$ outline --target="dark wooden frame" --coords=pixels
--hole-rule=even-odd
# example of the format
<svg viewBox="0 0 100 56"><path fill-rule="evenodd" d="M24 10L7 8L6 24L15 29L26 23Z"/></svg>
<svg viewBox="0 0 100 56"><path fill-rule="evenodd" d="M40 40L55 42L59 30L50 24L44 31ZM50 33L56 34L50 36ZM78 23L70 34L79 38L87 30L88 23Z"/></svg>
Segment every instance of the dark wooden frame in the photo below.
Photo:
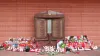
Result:
<svg viewBox="0 0 100 56"><path fill-rule="evenodd" d="M59 39L59 40L60 40L65 38L65 34L64 30L65 32L64 27L64 14L62 14L50 15L47 13L37 13L39 14L35 14L34 19L36 19L33 21L35 22L34 25L35 32L35 36L36 40L49 40L47 39L37 39L36 36L36 31L37 27L36 29L36 23L35 25L36 21L35 21L37 19L52 19L52 20L56 18L57 19L62 19L63 21L63 25L62 23L63 27L63 37ZM55 38L51 39L52 40L58 40L58 39L53 39ZM46 29L46 31L47 31L47 30ZM52 35L52 34L51 33L51 35Z"/></svg>

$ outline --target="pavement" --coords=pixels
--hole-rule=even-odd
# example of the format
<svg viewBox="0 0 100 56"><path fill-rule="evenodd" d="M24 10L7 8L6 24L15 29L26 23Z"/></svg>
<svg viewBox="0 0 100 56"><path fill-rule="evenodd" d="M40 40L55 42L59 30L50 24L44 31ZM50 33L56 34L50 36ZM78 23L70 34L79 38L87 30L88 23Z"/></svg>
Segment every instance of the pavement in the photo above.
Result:
<svg viewBox="0 0 100 56"><path fill-rule="evenodd" d="M2 50L0 52L0 56L49 56L47 55L40 55L33 52L15 52ZM62 54L54 55L57 56L100 56L100 48L97 50L85 51L80 51L80 53L78 54L70 53Z"/></svg>

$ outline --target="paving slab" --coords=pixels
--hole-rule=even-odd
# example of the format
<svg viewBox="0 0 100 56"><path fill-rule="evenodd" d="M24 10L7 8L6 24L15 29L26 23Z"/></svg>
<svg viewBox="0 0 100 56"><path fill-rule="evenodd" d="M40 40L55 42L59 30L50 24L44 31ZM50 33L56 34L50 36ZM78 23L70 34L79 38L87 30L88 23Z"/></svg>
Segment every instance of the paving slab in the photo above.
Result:
<svg viewBox="0 0 100 56"><path fill-rule="evenodd" d="M47 55L37 55L36 53L32 52L16 52L8 51L2 50L4 51L0 51L0 56L49 56ZM62 54L54 55L57 56L100 56L100 50L93 50L89 51L80 51L80 53L78 54L70 53Z"/></svg>

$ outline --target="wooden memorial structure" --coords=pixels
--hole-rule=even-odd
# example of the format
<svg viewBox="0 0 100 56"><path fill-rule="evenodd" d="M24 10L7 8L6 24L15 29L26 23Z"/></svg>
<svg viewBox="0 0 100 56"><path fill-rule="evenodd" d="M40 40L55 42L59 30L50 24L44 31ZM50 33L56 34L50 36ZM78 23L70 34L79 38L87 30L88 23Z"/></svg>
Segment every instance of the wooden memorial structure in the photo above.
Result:
<svg viewBox="0 0 100 56"><path fill-rule="evenodd" d="M36 13L34 17L35 19L34 18L35 26L35 39L38 40L45 41L43 40L48 40L50 44L52 42L50 41L57 40L63 40L65 36L64 35L64 14L57 12L49 10L47 11L41 12L37 14Z"/></svg>

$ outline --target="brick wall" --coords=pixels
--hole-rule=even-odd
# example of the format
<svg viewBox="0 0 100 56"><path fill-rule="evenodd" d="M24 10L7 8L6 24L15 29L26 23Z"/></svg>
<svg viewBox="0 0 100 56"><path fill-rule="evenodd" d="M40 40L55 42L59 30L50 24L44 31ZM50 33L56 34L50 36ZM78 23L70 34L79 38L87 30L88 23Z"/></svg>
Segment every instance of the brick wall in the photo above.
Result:
<svg viewBox="0 0 100 56"><path fill-rule="evenodd" d="M99 30L100 26L100 4L96 3L31 3L27 2L29 3L23 2L15 2L11 3L8 2L4 3L0 3L0 42L4 41L10 38L11 37L26 37L28 38L33 36L34 38L34 14L38 13L43 11L50 10L56 11L64 13L65 17L65 36L71 35L75 35L79 36L83 34L83 35L87 35L89 39L90 39L96 43L98 45L100 45L100 28Z"/></svg>

